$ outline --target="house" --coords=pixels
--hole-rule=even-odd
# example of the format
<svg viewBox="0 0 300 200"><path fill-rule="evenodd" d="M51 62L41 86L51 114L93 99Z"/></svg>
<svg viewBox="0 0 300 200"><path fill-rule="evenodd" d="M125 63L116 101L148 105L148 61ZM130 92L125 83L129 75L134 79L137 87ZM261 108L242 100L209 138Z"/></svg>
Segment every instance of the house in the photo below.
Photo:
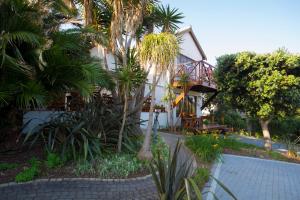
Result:
<svg viewBox="0 0 300 200"><path fill-rule="evenodd" d="M180 125L182 120L183 114L184 112L185 117L191 117L198 118L202 116L203 96L204 93L212 93L216 91L215 85L210 83L212 75L212 66L206 63L207 58L200 44L195 35L191 26L178 30L176 34L180 37L180 53L174 62L173 73L167 71L166 75L161 77L156 89L155 106L161 108L165 108L159 115L159 124L161 128L167 127L170 122L170 118L173 117L174 125ZM115 66L114 57L110 54L104 54L105 49L100 46L91 49L91 55L97 57L104 59L104 55L106 55L107 64L110 69L114 69ZM170 110L170 106L168 102L162 101L167 93L167 88L168 84L172 84L174 93L177 97L174 99L172 112ZM189 79L188 88L184 89L180 84L180 76L183 74L189 74ZM145 95L149 93L152 79L152 72L150 71L148 78L148 82L145 89ZM141 121L148 121L148 113L146 107L141 114ZM147 127L147 123L141 125L142 129ZM169 113L165 112L168 107L169 109ZM206 82L203 78L207 78ZM184 93L183 90L187 90ZM150 103L148 100L148 106Z"/></svg>
<svg viewBox="0 0 300 200"><path fill-rule="evenodd" d="M177 126L181 125L186 126L190 126L196 123L194 119L200 119L203 114L203 110L208 102L204 102L204 94L211 93L211 100L217 93L216 86L213 82L212 75L213 66L212 66L206 62L207 58L200 44L195 35L191 26L178 30L176 34L180 37L180 52L175 61L172 76L169 71L166 76L160 81L156 89L156 105L163 105L167 107L169 106L167 102L162 101L167 92L167 85L170 83L173 89L173 91L176 97L173 101L172 109L169 108L169 114L164 112L159 115L159 124L161 128L166 127L173 121L173 126ZM141 116L142 120L148 120L148 113L143 112ZM182 86L182 75L187 75L186 84ZM147 87L145 93L148 93L150 87ZM147 124L141 126L145 128ZM147 85L151 85L150 81ZM172 116L173 120L170 120ZM185 123L190 123L189 125Z"/></svg>
<svg viewBox="0 0 300 200"><path fill-rule="evenodd" d="M212 74L213 66L212 66L206 62L207 58L200 44L195 35L191 26L178 30L176 33L180 39L180 52L174 62L174 67L163 76L161 78L156 88L155 106L161 111L158 117L160 128L165 128L172 124L176 126L193 127L197 126L199 127L202 122L203 110L206 106L207 102L204 102L204 94L210 93L211 98L208 99L209 102L217 93L216 86L213 81ZM92 56L106 60L108 67L111 70L115 69L115 64L114 57L110 54L106 52L106 49L99 45L90 50ZM141 114L141 120L145 122L141 125L142 129L147 127L148 115L147 104L150 105L149 99L144 105L143 111ZM34 116L45 121L50 118L51 111L45 112L33 112ZM174 94L175 98L167 102L163 100L167 93L167 86L170 85ZM149 93L152 79L152 71L150 71L145 89L145 95ZM32 112L28 112L25 117L27 122L33 118ZM183 84L182 77L186 75L186 83Z"/></svg>

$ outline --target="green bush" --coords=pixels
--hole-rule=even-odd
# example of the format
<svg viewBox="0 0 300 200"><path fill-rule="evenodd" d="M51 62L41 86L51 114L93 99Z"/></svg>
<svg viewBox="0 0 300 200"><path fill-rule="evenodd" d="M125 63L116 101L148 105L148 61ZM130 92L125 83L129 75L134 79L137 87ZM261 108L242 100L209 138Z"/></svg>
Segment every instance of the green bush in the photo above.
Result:
<svg viewBox="0 0 300 200"><path fill-rule="evenodd" d="M161 136L158 135L157 140L157 141L155 144L153 140L152 142L151 149L154 157L158 156L158 151L159 153L159 157L160 155L162 159L167 159L169 155L169 148L167 144L165 143L161 137Z"/></svg>
<svg viewBox="0 0 300 200"><path fill-rule="evenodd" d="M208 181L210 177L210 173L209 169L205 168L197 168L194 173L193 180L194 178L194 180L197 184L199 188L203 188L203 187L207 181Z"/></svg>
<svg viewBox="0 0 300 200"><path fill-rule="evenodd" d="M186 139L186 146L192 150L202 161L207 162L212 162L215 160L220 158L221 157L222 149L214 135L200 135L196 136L191 136L187 138Z"/></svg>
<svg viewBox="0 0 300 200"><path fill-rule="evenodd" d="M123 177L121 178L127 177L131 173L139 171L143 166L142 162L139 161L135 155L131 154L115 154L113 155L105 158L98 161L97 164L98 172L100 177L107 178L116 177Z"/></svg>
<svg viewBox="0 0 300 200"><path fill-rule="evenodd" d="M232 127L239 130L242 129L246 129L247 125L246 124L245 119L243 119L239 113L235 111L227 111L229 112L225 113L224 118L224 123L230 127Z"/></svg>
<svg viewBox="0 0 300 200"><path fill-rule="evenodd" d="M14 163L0 163L0 171L5 171L6 170L13 169L19 166L18 164Z"/></svg>
<svg viewBox="0 0 300 200"><path fill-rule="evenodd" d="M94 174L96 173L95 166L89 161L79 161L76 166L75 169L75 173L78 177L79 176L86 173L90 174Z"/></svg>
<svg viewBox="0 0 300 200"><path fill-rule="evenodd" d="M31 165L30 167L24 170L16 175L15 180L17 182L25 182L33 180L34 177L38 175L39 171L40 163L36 158L32 158L29 162Z"/></svg>
<svg viewBox="0 0 300 200"><path fill-rule="evenodd" d="M204 135L191 136L186 139L186 146L192 150L201 160L205 162L209 162L209 163L215 160L220 158L222 152L224 148L235 150L241 150L243 148L251 149L255 148L256 149L260 147L255 146L255 145L243 143L236 140L236 139L214 134L209 135L207 134L202 134Z"/></svg>
<svg viewBox="0 0 300 200"><path fill-rule="evenodd" d="M46 159L45 163L48 168L54 168L62 164L63 163L61 159L57 154L49 152L47 155L47 161Z"/></svg>
<svg viewBox="0 0 300 200"><path fill-rule="evenodd" d="M75 171L76 175L89 174L93 174L98 176L102 178L126 178L132 173L138 172L140 170L144 167L144 164L140 161L137 158L135 154L113 154L111 155L107 155L104 157L98 158L93 161L89 161L83 160L79 161L75 167Z"/></svg>

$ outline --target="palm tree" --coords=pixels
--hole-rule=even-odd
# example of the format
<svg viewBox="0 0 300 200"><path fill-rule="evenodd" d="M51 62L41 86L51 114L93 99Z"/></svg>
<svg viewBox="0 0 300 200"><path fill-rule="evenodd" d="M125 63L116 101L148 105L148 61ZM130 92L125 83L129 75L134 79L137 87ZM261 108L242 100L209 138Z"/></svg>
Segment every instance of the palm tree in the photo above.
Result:
<svg viewBox="0 0 300 200"><path fill-rule="evenodd" d="M178 30L178 24L181 24L182 22L181 20L184 18L183 13L177 11L179 10L175 8L170 8L170 6L168 4L167 6L159 5L155 10L153 14L154 14L155 21L155 25L162 28L162 32L174 32L177 28Z"/></svg>
<svg viewBox="0 0 300 200"><path fill-rule="evenodd" d="M158 34L152 34L146 35L141 43L140 52L139 56L142 64L146 67L150 66L153 70L152 78L151 101L149 113L149 119L146 133L142 148L139 152L138 157L143 160L148 160L152 158L152 154L150 149L151 133L153 121L153 114L155 102L155 89L159 80L160 80L161 75L165 73L168 68L172 66L177 55L179 51L179 47L177 39L175 36L169 33L162 33ZM158 77L157 74L161 74Z"/></svg>
<svg viewBox="0 0 300 200"><path fill-rule="evenodd" d="M80 30L71 30L64 32L48 32L44 31L44 22L40 19L43 13L39 11L40 5L30 4L25 0L5 0L0 6L0 13L1 18L0 23L1 30L0 49L0 110L10 110L6 113L15 112L19 108L42 106L57 95L67 91L73 90L78 91L85 96L92 94L94 85L97 84L106 87L113 85L108 75L100 68L98 63L93 61L90 56L89 49L89 40Z"/></svg>
<svg viewBox="0 0 300 200"><path fill-rule="evenodd" d="M131 95L130 94L133 90L133 89L138 87L141 83L142 84L146 77L146 75L144 71L140 66L138 61L137 54L136 50L133 48L128 51L127 56L127 64L121 68L119 69L118 74L117 73L119 83L121 87L121 96L123 96L124 101L123 114L121 127L119 132L118 145L118 150L119 154L121 152L122 144L122 137L123 139L125 125L128 113L129 99Z"/></svg>

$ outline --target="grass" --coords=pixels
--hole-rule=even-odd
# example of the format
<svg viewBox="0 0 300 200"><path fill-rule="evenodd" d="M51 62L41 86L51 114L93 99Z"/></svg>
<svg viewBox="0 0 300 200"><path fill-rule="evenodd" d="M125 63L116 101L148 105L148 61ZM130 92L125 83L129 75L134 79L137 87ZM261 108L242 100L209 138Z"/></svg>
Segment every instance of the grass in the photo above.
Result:
<svg viewBox="0 0 300 200"><path fill-rule="evenodd" d="M222 152L222 148L221 147L218 143L218 140L212 135L200 135L196 136L191 136L187 138L185 143L187 147L199 157L201 161L203 161L209 163L214 161L215 160L220 158Z"/></svg>
<svg viewBox="0 0 300 200"><path fill-rule="evenodd" d="M40 161L39 162L36 158L32 158L29 162L31 166L28 168L27 168L21 172L16 175L15 180L17 182L25 182L33 180L38 174L39 173Z"/></svg>
<svg viewBox="0 0 300 200"><path fill-rule="evenodd" d="M14 169L18 167L19 165L20 164L12 163L0 163L0 171L6 171L4 170Z"/></svg>
<svg viewBox="0 0 300 200"><path fill-rule="evenodd" d="M230 149L235 151L239 151L242 149L257 149L259 148L254 145L248 144L240 142L233 138L229 138L225 136L221 136L214 134L205 134L201 135L191 136L186 139L186 146L197 155L200 159L202 161L206 163L210 163L216 160L216 159L220 159L222 153L224 149Z"/></svg>

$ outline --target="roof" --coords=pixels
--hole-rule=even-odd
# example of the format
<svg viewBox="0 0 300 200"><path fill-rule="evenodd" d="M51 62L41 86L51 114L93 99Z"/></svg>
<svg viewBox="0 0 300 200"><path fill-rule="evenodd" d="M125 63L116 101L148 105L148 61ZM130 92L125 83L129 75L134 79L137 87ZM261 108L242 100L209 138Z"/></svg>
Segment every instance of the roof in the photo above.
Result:
<svg viewBox="0 0 300 200"><path fill-rule="evenodd" d="M196 36L193 31L192 26L188 26L188 27L183 28L176 31L176 34L179 35L183 35L185 33L190 33L190 34L196 45L199 51L203 58L203 60L207 60L207 58L197 38L196 37Z"/></svg>

